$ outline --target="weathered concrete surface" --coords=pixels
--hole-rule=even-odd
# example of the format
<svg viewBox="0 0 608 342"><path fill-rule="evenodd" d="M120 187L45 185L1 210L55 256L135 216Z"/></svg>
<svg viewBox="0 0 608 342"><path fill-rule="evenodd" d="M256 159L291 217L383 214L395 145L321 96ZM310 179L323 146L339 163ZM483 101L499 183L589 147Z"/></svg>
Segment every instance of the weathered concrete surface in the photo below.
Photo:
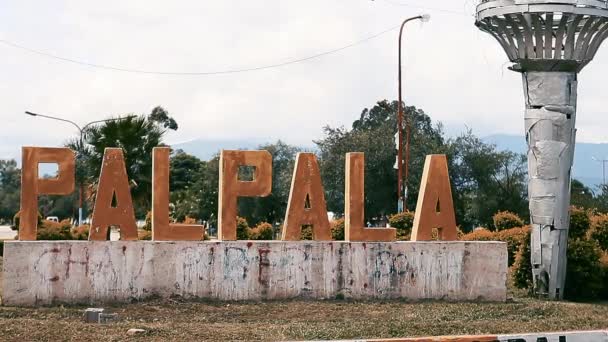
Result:
<svg viewBox="0 0 608 342"><path fill-rule="evenodd" d="M412 300L430 299L502 301L506 300L507 258L506 244L498 242L403 242L381 243L315 242L262 242L246 241L224 242L161 242L139 241L114 242L72 241L8 241L4 247L3 304L23 306L70 303L122 302L154 296L167 297L172 295L223 300L248 300L298 298L333 298L340 294L347 298L368 299L406 298Z"/></svg>
<svg viewBox="0 0 608 342"><path fill-rule="evenodd" d="M474 336L470 335L464 336L439 336L433 337L411 338L371 339L345 340L333 342L536 342L540 341L553 342L560 342L564 341L573 342L603 342L608 341L608 331L574 331L570 332L542 333L502 335L482 335Z"/></svg>

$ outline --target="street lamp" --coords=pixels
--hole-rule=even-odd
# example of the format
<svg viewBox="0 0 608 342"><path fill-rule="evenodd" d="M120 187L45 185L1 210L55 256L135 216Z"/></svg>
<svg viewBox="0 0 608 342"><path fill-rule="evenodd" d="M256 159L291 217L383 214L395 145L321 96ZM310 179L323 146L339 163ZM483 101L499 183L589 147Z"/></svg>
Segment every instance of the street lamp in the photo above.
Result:
<svg viewBox="0 0 608 342"><path fill-rule="evenodd" d="M603 182L602 185L604 185L606 184L606 164L608 161L608 159L603 159L601 160L595 157L592 157L592 160L602 163Z"/></svg>
<svg viewBox="0 0 608 342"><path fill-rule="evenodd" d="M25 114L35 117L41 117L54 120L66 122L71 124L77 128L79 132L80 136L79 141L79 148L78 153L82 156L84 145L84 135L87 128L93 124L114 121L135 117L133 116L129 116L122 118L115 118L100 120L92 121L88 123L81 127L76 123L70 120L65 119L57 117L47 115L25 111ZM79 203L78 216L79 214L78 224L81 225L83 221L83 202L84 182L81 181L79 185Z"/></svg>
<svg viewBox="0 0 608 342"><path fill-rule="evenodd" d="M411 120L406 120L406 140L405 163L403 162L403 135L402 131L403 125L402 85L402 39L404 27L408 22L419 19L423 22L428 22L430 19L430 15L424 14L404 20L400 28L398 46L398 115L397 119L398 149L398 212L403 212L407 202L408 187L409 165L410 144L411 126ZM405 164L405 181L403 168L404 164Z"/></svg>

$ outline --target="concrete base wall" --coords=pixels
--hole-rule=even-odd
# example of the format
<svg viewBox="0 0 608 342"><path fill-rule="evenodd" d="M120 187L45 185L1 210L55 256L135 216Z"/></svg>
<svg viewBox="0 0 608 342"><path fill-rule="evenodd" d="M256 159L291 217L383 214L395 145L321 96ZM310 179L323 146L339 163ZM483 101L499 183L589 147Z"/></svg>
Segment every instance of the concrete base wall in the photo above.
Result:
<svg viewBox="0 0 608 342"><path fill-rule="evenodd" d="M507 245L499 242L410 242L376 243L320 242L265 242L247 241L225 242L155 242L145 241L115 242L64 241L6 241L4 247L3 305L25 306L72 303L124 302L154 296L167 297L176 295L188 298L200 298L224 300L253 300L299 298L322 299L342 295L346 298L367 299L381 299L402 298L413 300L428 299L506 301L507 261Z"/></svg>

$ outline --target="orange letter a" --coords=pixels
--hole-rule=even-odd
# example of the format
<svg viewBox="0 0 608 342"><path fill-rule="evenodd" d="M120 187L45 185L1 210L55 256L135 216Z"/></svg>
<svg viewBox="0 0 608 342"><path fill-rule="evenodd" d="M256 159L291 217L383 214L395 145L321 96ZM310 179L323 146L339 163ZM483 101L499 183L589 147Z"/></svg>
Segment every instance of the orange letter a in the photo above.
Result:
<svg viewBox="0 0 608 342"><path fill-rule="evenodd" d="M457 240L457 231L448 170L446 155L427 155L426 157L414 220L411 241L427 241L432 239L432 229L437 227L439 234L438 238L441 240Z"/></svg>

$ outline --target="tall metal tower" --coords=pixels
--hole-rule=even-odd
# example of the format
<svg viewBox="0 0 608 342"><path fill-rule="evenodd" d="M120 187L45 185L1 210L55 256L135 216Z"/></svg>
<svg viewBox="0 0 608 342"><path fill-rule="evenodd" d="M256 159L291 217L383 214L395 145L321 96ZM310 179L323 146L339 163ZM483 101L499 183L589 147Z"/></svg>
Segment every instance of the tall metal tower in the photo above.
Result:
<svg viewBox="0 0 608 342"><path fill-rule="evenodd" d="M513 65L510 69L522 73L525 101L525 124L528 147L528 160L529 180L528 187L532 229L531 254L535 292L553 299L563 299L566 271L566 256L569 223L570 181L576 134L575 123L577 99L577 75L594 57L604 39L608 37L608 0L483 0L477 7L476 25L482 30L492 35L502 46Z"/></svg>

